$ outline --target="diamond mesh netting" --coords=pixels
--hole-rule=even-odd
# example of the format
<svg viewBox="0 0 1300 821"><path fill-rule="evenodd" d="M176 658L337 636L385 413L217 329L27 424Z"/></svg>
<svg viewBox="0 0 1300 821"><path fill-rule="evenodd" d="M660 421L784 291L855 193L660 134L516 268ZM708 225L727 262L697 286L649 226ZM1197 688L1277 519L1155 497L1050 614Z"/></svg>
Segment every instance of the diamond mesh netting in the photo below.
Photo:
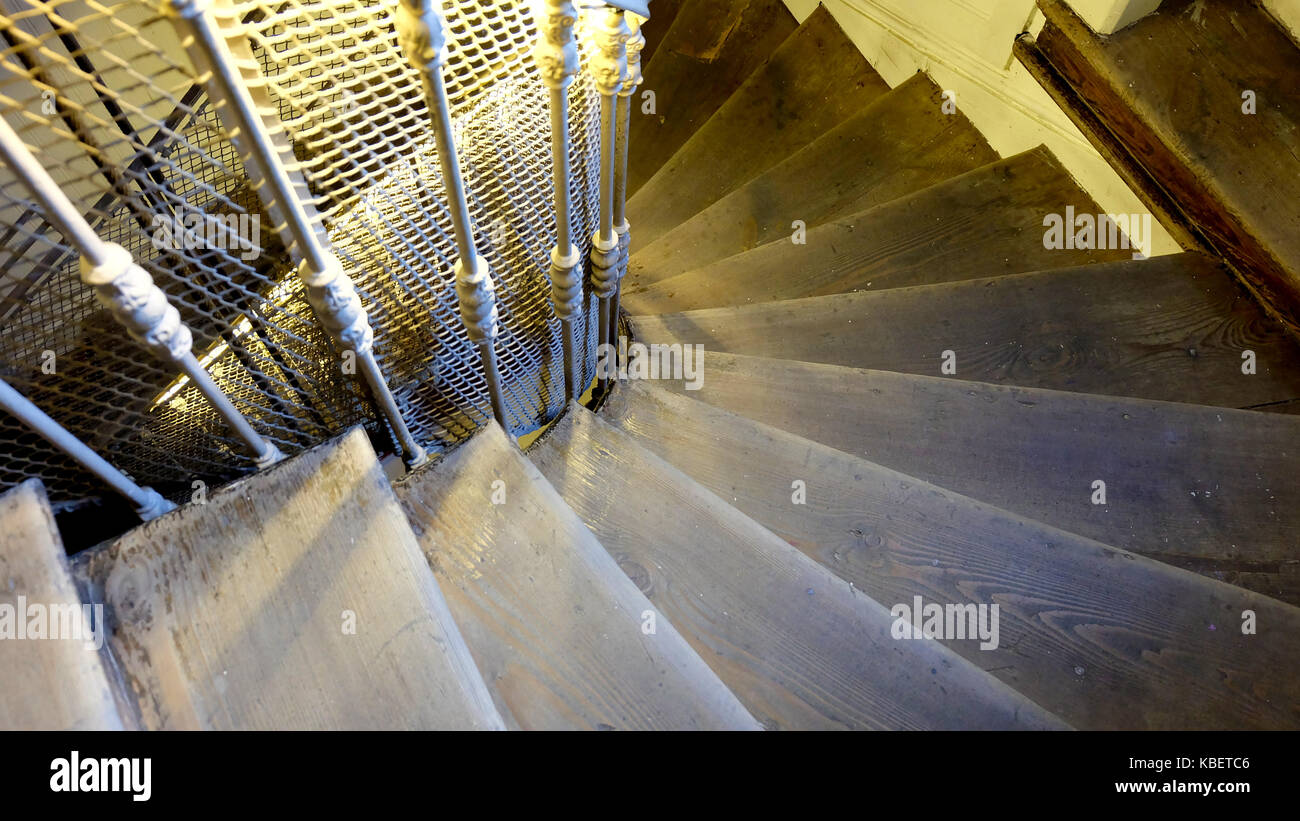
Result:
<svg viewBox="0 0 1300 821"><path fill-rule="evenodd" d="M291 454L361 422L381 439L388 433L356 375L348 372L309 308L285 248L175 31L150 2L0 0L0 109L102 237L125 246L165 291L195 335L195 351L218 384L261 433ZM218 17L269 126L286 137L321 223L360 293L374 329L376 355L413 435L426 446L454 446L492 415L480 361L459 320L453 283L455 243L419 78L400 52L393 26L394 0L293 0L274 4L236 0L218 5ZM133 478L179 498L196 478L221 482L251 469L244 450L196 390L127 336L78 278L78 257L7 168L0 177L0 376ZM548 255L554 241L548 96L532 65L533 19L526 2L446 2L450 50L445 74L478 247L491 266L502 320L497 349L510 426L516 434L536 427L562 410L564 387L559 324L549 304ZM99 481L1 413L0 488L37 475L57 501L102 493ZM599 99L584 69L570 91L575 242L585 254L597 215ZM593 379L594 307L590 298L580 333L585 345L583 385Z"/></svg>

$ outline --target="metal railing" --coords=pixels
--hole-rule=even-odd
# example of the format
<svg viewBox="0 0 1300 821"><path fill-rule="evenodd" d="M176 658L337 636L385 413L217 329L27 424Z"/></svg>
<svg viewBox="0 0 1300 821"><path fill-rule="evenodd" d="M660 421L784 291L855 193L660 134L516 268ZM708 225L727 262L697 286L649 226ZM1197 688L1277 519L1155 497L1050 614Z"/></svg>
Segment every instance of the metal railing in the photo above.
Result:
<svg viewBox="0 0 1300 821"><path fill-rule="evenodd" d="M594 381L596 346L616 337L618 285L627 266L628 228L624 214L629 100L639 80L639 42L634 3L597 4L539 0L536 21L528 2L436 2L428 0L172 0L162 14L143 1L9 3L0 14L0 86L7 179L0 180L0 375L46 408L62 436L123 465L122 481L146 481L174 497L195 478L220 481L278 460L360 421L412 466L463 440L488 417L519 434L551 420ZM25 436L0 417L0 487L39 475L55 499L73 499L122 482ZM114 317L128 332L114 335L100 315ZM584 288L583 259L591 259L591 288Z"/></svg>

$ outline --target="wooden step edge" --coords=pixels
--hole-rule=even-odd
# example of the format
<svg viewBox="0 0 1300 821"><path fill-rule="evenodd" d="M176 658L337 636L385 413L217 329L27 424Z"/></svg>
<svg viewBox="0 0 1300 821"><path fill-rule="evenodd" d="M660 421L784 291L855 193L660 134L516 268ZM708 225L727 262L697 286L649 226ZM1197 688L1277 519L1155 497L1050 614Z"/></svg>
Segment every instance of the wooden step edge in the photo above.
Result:
<svg viewBox="0 0 1300 821"><path fill-rule="evenodd" d="M719 1L695 2L686 1L678 13L670 29L649 61L643 61L644 82L641 90L656 90L665 66L685 61L698 66L713 66L728 53L728 46L745 32L752 36L742 46L733 46L731 53L755 55L762 59L741 61L736 72L722 78L728 96L743 83L744 79L798 27L798 21L780 0L727 0L724 8L718 9ZM664 133L658 126L665 121L662 112L655 120L633 121L629 146L627 193L629 199L664 164L685 140L669 146L666 154L660 144ZM723 97L697 121L684 125L693 134L724 101ZM669 103L665 99L658 99L659 107ZM769 13L765 18L758 14L765 8Z"/></svg>
<svg viewBox="0 0 1300 821"><path fill-rule="evenodd" d="M846 226L868 225L874 220L932 201L941 204L947 202L952 193L1013 170L1018 171L1040 164L1051 174L1059 174L1062 187L1067 187L1079 213L1100 214L1100 207L1044 144L1017 154L991 162L945 180L856 212L833 214L807 228L806 243L815 245L824 241L825 236ZM710 272L751 267L768 255L787 252L790 240L786 237L772 240L747 250L709 262L701 266L636 284L624 285L626 309L635 314L668 312L647 304L657 295L676 293L698 280L709 281ZM674 236L675 229L649 247L661 242L669 247L687 240ZM888 290L900 287L921 287L913 285L895 286L887 285L873 290ZM1020 273L1036 273L1053 268L1015 272ZM633 269L634 276L644 276L646 272ZM1080 263L1075 262L1061 267L1079 267Z"/></svg>
<svg viewBox="0 0 1300 821"><path fill-rule="evenodd" d="M119 710L119 697L104 666L105 628L103 613L79 597L45 490L39 479L28 479L0 495L0 654L0 730L120 730L131 727ZM28 630L39 626L44 635L33 639Z"/></svg>
<svg viewBox="0 0 1300 821"><path fill-rule="evenodd" d="M630 314L626 319L633 337L637 336L638 323L661 322L667 319L709 314L721 315L725 312L744 312L763 309L778 305L805 307L812 311L819 305L829 305L838 300L869 300L876 296L895 296L906 293L914 294L918 299L929 293L940 293L939 289L978 289L995 283L1011 287L1057 276L1072 276L1089 269L1106 268L1133 268L1140 271L1151 266L1185 265L1208 271L1221 264L1216 258L1193 251L1141 260L1131 259L1047 269L971 279L866 291L855 291L748 304L650 314ZM640 341L663 341L646 338Z"/></svg>
<svg viewBox="0 0 1300 821"><path fill-rule="evenodd" d="M876 375L935 385L966 386L970 390L987 391L1012 394L1022 397L1025 402L1032 402L1035 397L1065 402L1081 401L1103 401L1110 405L1140 409L1155 409L1166 408L1175 413L1192 413L1225 418L1244 425L1264 424L1275 425L1284 430L1293 429L1300 436L1300 415L1267 412L1257 408L1234 408L1138 397L1065 391L1057 389L1013 385L963 379L956 376L937 376L840 365L719 351L708 353L710 359L752 364L755 368L766 362L775 362L800 368L837 374L848 380L858 376L870 377Z"/></svg>
<svg viewBox="0 0 1300 821"><path fill-rule="evenodd" d="M736 535L748 549L764 554L763 564L777 564L785 568L780 576L793 581L801 593L805 587L831 612L852 613L866 632L886 637L894 621L889 610L806 555L605 420L579 406L573 406L554 434L531 453L543 472L565 470L571 447L612 448L633 455L646 469L641 475L655 474L660 482L680 489L718 520L720 530ZM1068 724L1021 693L937 642L909 642L901 650L887 643L877 651L881 676L899 675L899 669L928 668L933 676L940 667L945 673L944 693L950 698L958 692L971 699L970 712L960 723L953 717L929 715L934 728L974 725L1010 729L1070 729ZM885 648L898 649L907 660L902 662ZM889 690L889 683L879 683L880 690Z"/></svg>
<svg viewBox="0 0 1300 821"><path fill-rule="evenodd" d="M1191 252L1174 255L876 291L856 291L743 305L629 317L632 336L647 342L703 344L705 349L922 374L940 374L961 360L957 374L974 380L1097 394L1113 394L1239 408L1259 408L1300 398L1300 345L1267 318L1218 261Z"/></svg>
<svg viewBox="0 0 1300 821"><path fill-rule="evenodd" d="M824 123L819 133L807 135L804 141L764 167L750 170L744 179L733 179L714 185L715 180L706 181L712 187L707 200L695 200L694 210L701 210L798 151L853 116L852 106L867 107L890 91L889 86L861 54L826 6L819 4L782 43L628 200L628 216L643 244L671 231L673 224L665 222L659 202L685 187L699 191L702 149L706 159L719 153L705 150L711 144L737 135L733 120L755 110L754 100L778 95L788 100L800 86L798 79L789 79L810 63L808 50L838 49L839 53L848 52L856 58L852 63L837 61L819 70L832 72L837 97L835 110L843 117L836 122ZM774 91L773 85L783 81L796 87ZM772 124L764 122L774 132L785 127L780 123ZM749 139L756 140L761 135L750 132ZM729 142L733 154L737 149L735 142ZM804 93L819 90L802 87Z"/></svg>
<svg viewBox="0 0 1300 821"><path fill-rule="evenodd" d="M700 227L701 221L727 211L735 202L752 197L761 200L772 200L774 191L786 177L802 177L799 171L831 153L847 150L841 145L849 136L859 134L883 117L898 116L898 107L914 104L913 97L924 96L933 99L937 109L942 91L928 75L918 72L894 88L878 96L860 110L756 176L733 188L690 217L652 236L633 228L632 262L656 256L670 256L673 249L693 246L699 235L711 233L713 229ZM934 144L958 133L973 140L975 150L989 159L984 163L947 179L931 183L936 186L997 162L1000 158L985 137L962 111L935 121L941 125L921 141L911 146L899 166L916 165ZM843 218L852 213L862 214L874 208L912 196L925 189L921 188L854 212L847 211L850 206L839 205L832 211L815 219L805 221L809 229ZM752 252L773 243L787 241L789 237L779 237L731 256ZM644 270L633 268L633 278L647 276ZM656 273L651 283L662 280L664 275ZM713 264L732 257L721 257L705 264ZM685 271L700 269L696 266Z"/></svg>
<svg viewBox="0 0 1300 821"><path fill-rule="evenodd" d="M393 659L390 645L399 639L417 641L423 682L447 692L446 706L420 715L422 729L445 725L465 729L506 729L496 708L363 429L359 426L263 470L209 492L205 500L184 505L90 551L77 561L78 585L104 606L113 632L109 642L128 682L144 729L373 729L377 715L392 718L394 727L423 707L403 677L375 678L378 669L399 664L410 674L412 664ZM366 666L347 666L333 676L317 670L319 702L304 701L311 693L271 689L249 681L249 667L232 678L198 676L189 668L215 663L211 656L185 657L186 645L201 645L199 625L167 629L174 616L170 578L183 588L197 565L200 582L184 593L187 603L195 591L220 598L219 580L258 572L239 551L251 551L257 539L267 548L271 517L249 520L250 541L233 541L227 536L245 512L255 518L268 503L295 507L298 519L307 505L368 516L367 532L383 532L389 540L366 555L343 555L346 551L321 520L317 537L292 545L301 560L290 565L283 538L274 542L281 553L267 552L266 595L279 606L292 609L293 601L282 594L311 588L313 612L327 606L280 650L295 651L300 665L322 665L326 648L347 663L371 643L380 651ZM357 588L361 580L376 577L358 574L349 590L342 585L343 578L311 579L325 559L346 573L374 573L378 564L404 595L374 597ZM408 701L389 715L361 703L355 693L344 696L345 685L335 678L368 678L376 691L389 684ZM238 622L230 627L241 635L257 627L261 642L286 636L274 613L265 613L260 626ZM352 494L319 479L327 473L347 470L350 465L355 481ZM392 626L398 603L417 616L381 641L376 631ZM199 538L230 547L198 556L192 543ZM356 620L353 632L341 632L339 614L352 611ZM285 705L297 701L293 717L269 709L276 698ZM336 641L335 634L357 639L357 647ZM244 562L237 568L221 563L234 557ZM344 723L340 726L322 722L328 714ZM408 633L408 628L424 626L424 633ZM167 650L151 656L148 647ZM301 632L307 645L295 645Z"/></svg>
<svg viewBox="0 0 1300 821"><path fill-rule="evenodd" d="M863 458L1026 517L1294 604L1300 604L1300 559L1290 545L1300 529L1300 493L1288 484L1300 458L1300 420L1283 414L1021 387L943 377L717 353L709 355L698 391L669 380L654 385ZM1093 481L1101 478L1112 495L1108 503L1095 504Z"/></svg>
<svg viewBox="0 0 1300 821"><path fill-rule="evenodd" d="M650 8L650 16L640 29L646 40L641 56L642 64L648 64L661 43L669 34L672 26L676 21L683 4L690 0L654 0L654 4Z"/></svg>
<svg viewBox="0 0 1300 821"><path fill-rule="evenodd" d="M762 729L734 695L629 578L552 485L494 421L490 421L467 442L441 460L405 476L394 487L502 715L512 729ZM556 602L545 623L514 624L526 618L545 618L538 610L497 611L492 599L526 595L529 602ZM474 532L457 537L452 529L438 529L444 515L467 515L467 508L479 507L478 519L460 525ZM514 527L548 534L552 541L546 554L542 544ZM654 614L655 632L648 637L642 629L648 614ZM586 646L582 660L571 658L577 641ZM581 674L584 680L564 682L564 671ZM581 670L581 664L611 665L605 670ZM549 674L561 679L553 687L545 682Z"/></svg>
<svg viewBox="0 0 1300 821"><path fill-rule="evenodd" d="M948 589L1002 604L1016 639L997 657L958 641L945 642L974 663L983 663L1022 693L1081 729L1194 728L1198 726L1272 728L1300 726L1300 680L1285 665L1300 669L1300 608L1047 525L686 396L634 382L606 405L607 422L653 450L655 437L695 429L682 438L729 452L746 445L770 454L787 453L792 472L809 475L809 495L848 485L898 489L897 497L871 522L854 525L879 541L874 558L837 562L834 557L864 549L866 541L828 547L810 542L811 533L788 531L790 542L829 568L832 563L877 601L909 601L909 595ZM1249 643L1254 635L1232 636L1247 611L1270 622L1274 654L1265 658ZM1050 581L1037 593L1033 585L1061 565L1073 568L1081 585L1093 585L1095 602L1060 595L1070 584ZM945 533L952 547L926 553L918 534ZM1147 601L1165 601L1181 609L1182 623L1161 620L1176 616L1172 607L1157 618ZM1195 704L1164 703L1165 690L1182 686ZM786 516L805 509L787 505L785 484L772 490ZM1116 692L1143 695L1144 704L1115 704ZM1073 625L1064 644L1052 622L1059 618ZM1128 638L1145 635L1149 649L1135 654ZM990 541L976 550L968 534L983 531ZM1010 568L999 593L995 569L1002 562ZM857 510L841 498L830 505L836 511ZM1247 680L1241 683L1221 677L1224 668ZM1207 659L1202 670L1187 667L1199 659ZM1211 719L1198 711L1212 707L1218 710ZM640 426L625 421L631 417L650 421ZM745 501L756 515L760 503ZM953 581L950 576L964 572L968 578ZM775 512L772 524L784 531Z"/></svg>

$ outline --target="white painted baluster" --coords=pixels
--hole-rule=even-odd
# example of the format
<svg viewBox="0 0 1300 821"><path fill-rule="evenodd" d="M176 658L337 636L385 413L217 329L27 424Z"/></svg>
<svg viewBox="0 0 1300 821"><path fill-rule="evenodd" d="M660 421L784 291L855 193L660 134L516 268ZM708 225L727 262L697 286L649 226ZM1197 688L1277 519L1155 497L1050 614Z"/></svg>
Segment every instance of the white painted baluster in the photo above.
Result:
<svg viewBox="0 0 1300 821"><path fill-rule="evenodd" d="M646 43L641 27L643 20L639 15L628 13L631 36L627 43L627 79L618 93L614 178L613 211L614 227L619 240L619 261L613 281L613 290L610 300L610 322L608 343L618 350L619 289L628 269L630 256L630 226L626 217L628 161L632 103L637 88L643 80L641 69L641 53Z"/></svg>
<svg viewBox="0 0 1300 821"><path fill-rule="evenodd" d="M487 262L477 251L457 152L453 137L450 109L442 70L447 57L446 26L439 3L432 0L400 0L397 10L396 29L404 53L421 76L457 243L459 257L454 268L461 317L470 339L479 348L495 419L508 431L495 348L499 328L498 312L491 273Z"/></svg>
<svg viewBox="0 0 1300 821"><path fill-rule="evenodd" d="M283 455L271 442L259 435L219 388L193 354L191 331L181 322L179 313L145 270L135 263L129 252L120 245L102 240L5 120L0 117L0 155L43 207L46 219L59 230L81 256L81 279L94 289L97 299L107 307L133 338L161 359L176 364L202 393L230 427L249 446L258 469L282 460Z"/></svg>
<svg viewBox="0 0 1300 821"><path fill-rule="evenodd" d="M550 91L551 138L557 232L557 242L551 253L550 273L552 304L562 326L566 396L567 400L576 400L583 391L577 380L583 369L579 368L575 317L582 309L583 286L580 255L572 242L570 181L571 171L569 155L571 144L568 110L568 90L579 69L579 53L573 31L576 20L576 11L572 0L546 0L542 18L538 21L539 41L534 56L540 74Z"/></svg>
<svg viewBox="0 0 1300 821"><path fill-rule="evenodd" d="M300 172L286 167L280 148L262 119L256 102L240 75L239 65L211 9L212 0L169 0L173 20L197 70L204 73L209 94L242 156L264 206L283 226L286 243L299 263L297 274L305 286L308 300L337 346L353 353L364 377L403 450L407 467L415 468L428 462L427 452L414 440L373 354L373 330L353 284L323 231L318 231L300 194L307 189Z"/></svg>
<svg viewBox="0 0 1300 821"><path fill-rule="evenodd" d="M130 501L143 521L148 521L174 509L175 505L150 488L139 486L65 429L7 383L0 379L0 407L105 482L110 488Z"/></svg>
<svg viewBox="0 0 1300 821"><path fill-rule="evenodd" d="M624 11L609 7L601 24L594 33L597 51L590 64L601 100L600 208L599 225L592 238L591 265L592 289L599 301L599 320L598 343L607 343L611 337L611 298L617 290L619 264L621 256L618 236L615 230L614 215L615 138L618 95L628 81L627 45L632 34ZM602 378L600 387L603 391L606 380Z"/></svg>

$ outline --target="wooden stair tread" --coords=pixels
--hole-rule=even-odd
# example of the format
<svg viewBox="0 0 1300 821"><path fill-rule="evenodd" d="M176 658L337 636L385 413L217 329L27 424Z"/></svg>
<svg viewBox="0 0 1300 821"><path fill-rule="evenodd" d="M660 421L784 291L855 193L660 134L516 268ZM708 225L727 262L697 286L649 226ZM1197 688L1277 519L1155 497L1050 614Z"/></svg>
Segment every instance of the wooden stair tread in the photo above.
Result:
<svg viewBox="0 0 1300 821"><path fill-rule="evenodd" d="M791 239L793 220L802 220L809 229L840 215L856 213L980 167L999 159L979 132L962 114L942 115L942 91L926 75L917 74L792 155L647 244L636 221L632 223L635 249L629 264L628 285L642 285L743 252L769 242ZM738 144L736 153L749 150Z"/></svg>
<svg viewBox="0 0 1300 821"><path fill-rule="evenodd" d="M1046 249L1043 244L1043 214L1073 206L1077 213L1098 213L1098 207L1043 147L995 163L866 211L823 224L808 232L806 245L779 239L744 253L657 281L637 292L630 289L623 303L629 312L646 314L750 304L859 290L880 290L1131 259L1133 250Z"/></svg>
<svg viewBox="0 0 1300 821"><path fill-rule="evenodd" d="M656 115L643 117L640 106L634 106L629 146L627 196L632 196L689 138L797 27L797 22L781 0L685 0L672 25L648 62L642 60L644 81L637 98L647 90L655 92Z"/></svg>
<svg viewBox="0 0 1300 821"><path fill-rule="evenodd" d="M944 350L956 354L956 377L974 381L1232 407L1247 407L1300 398L1297 347L1212 258L1192 253L935 285L846 294L633 318L634 334L644 342L701 343L706 350L940 376ZM1256 352L1257 374L1243 375L1243 350Z"/></svg>
<svg viewBox="0 0 1300 821"><path fill-rule="evenodd" d="M1288 415L996 385L962 380L710 352L702 389L686 392L679 383L658 382L663 387L1039 521L1300 605L1300 492L1293 479L1300 471L1300 419ZM1107 505L1092 504L1092 483L1106 481Z"/></svg>
<svg viewBox="0 0 1300 821"><path fill-rule="evenodd" d="M886 606L921 600L943 604L999 604L999 647L981 651L979 641L955 640L945 644L1079 729L1278 728L1300 726L1300 609L1035 522L780 430L679 395L631 382L621 386L603 412L614 425ZM1253 609L1262 628L1257 635L1242 635L1242 611ZM791 504L792 481L806 481L806 504Z"/></svg>
<svg viewBox="0 0 1300 821"><path fill-rule="evenodd" d="M85 612L70 573L63 546L41 481L31 478L0 495L0 604L8 613L3 619L9 623L0 631L0 730L119 730L123 728L104 666L94 647L92 629L103 629L91 621L81 621ZM26 609L32 605L43 607L44 639L27 637L30 617ZM72 629L81 629L84 642L60 633L60 639L51 635L55 615ZM80 620L76 628L61 618L65 615Z"/></svg>
<svg viewBox="0 0 1300 821"><path fill-rule="evenodd" d="M647 65L670 30L685 0L655 0L650 8L651 15L642 25L640 30L646 41L641 54L642 65Z"/></svg>
<svg viewBox="0 0 1300 821"><path fill-rule="evenodd" d="M658 615L655 635L643 635L642 623L653 607L569 507L493 421L440 463L403 479L395 488L468 645L504 719L517 729L760 729L759 725L664 617Z"/></svg>
<svg viewBox="0 0 1300 821"><path fill-rule="evenodd" d="M205 504L191 504L136 529L87 557L83 568L87 582L104 600L115 621L109 641L136 699L146 729L499 729L504 727L365 434L357 427L341 437L212 493ZM348 632L348 614L354 614L355 633Z"/></svg>
<svg viewBox="0 0 1300 821"><path fill-rule="evenodd" d="M873 70L824 5L817 8L654 175L627 203L627 213L639 244L643 245L684 221L731 190L780 161L890 89L883 79Z"/></svg>
<svg viewBox="0 0 1300 821"><path fill-rule="evenodd" d="M1037 41L1042 53L1093 109L1131 155L1151 173L1219 252L1234 262L1239 273L1300 332L1300 213L1293 205L1300 200L1300 150L1296 149L1300 118L1300 48L1259 2L1207 3L1197 0L1165 0L1156 12L1106 37L1097 37L1062 0L1038 0L1047 22ZM1254 92L1255 114L1244 113L1244 91Z"/></svg>
<svg viewBox="0 0 1300 821"><path fill-rule="evenodd" d="M936 643L892 640L888 611L584 409L577 406L529 452L534 461L628 573L762 723L770 728L1060 727L1058 720Z"/></svg>

